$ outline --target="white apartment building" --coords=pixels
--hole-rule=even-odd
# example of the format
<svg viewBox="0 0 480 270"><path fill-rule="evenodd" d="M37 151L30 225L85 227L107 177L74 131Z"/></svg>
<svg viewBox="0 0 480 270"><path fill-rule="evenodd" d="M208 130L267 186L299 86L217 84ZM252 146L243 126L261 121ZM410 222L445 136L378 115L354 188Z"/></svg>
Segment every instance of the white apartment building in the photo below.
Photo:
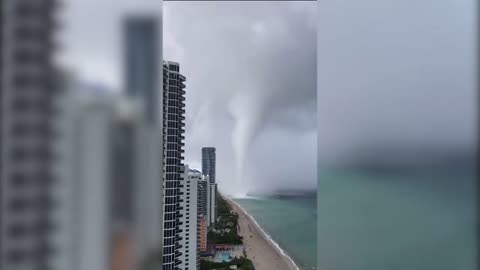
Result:
<svg viewBox="0 0 480 270"><path fill-rule="evenodd" d="M207 220L208 226L213 226L216 220L216 198L217 184L215 183L210 183L209 181L207 191Z"/></svg>
<svg viewBox="0 0 480 270"><path fill-rule="evenodd" d="M54 215L59 225L54 239L59 252L53 261L54 269L97 270L136 269L155 253L161 250L161 207L161 169L158 165L161 161L160 152L151 150L160 147L160 131L146 123L140 103L128 98L111 94L90 93L83 96L73 95L64 97L60 127L63 134L58 143L60 157L57 170L63 180L55 192L59 206Z"/></svg>
<svg viewBox="0 0 480 270"><path fill-rule="evenodd" d="M181 234L182 240L180 240L181 250L182 254L180 258L182 262L180 265L180 269L189 270L197 270L197 217L198 213L197 211L198 207L197 186L198 181L202 179L202 174L190 169L187 164L185 167L185 176L183 186L180 190L180 201L181 215L180 220L182 224L181 226L182 230Z"/></svg>

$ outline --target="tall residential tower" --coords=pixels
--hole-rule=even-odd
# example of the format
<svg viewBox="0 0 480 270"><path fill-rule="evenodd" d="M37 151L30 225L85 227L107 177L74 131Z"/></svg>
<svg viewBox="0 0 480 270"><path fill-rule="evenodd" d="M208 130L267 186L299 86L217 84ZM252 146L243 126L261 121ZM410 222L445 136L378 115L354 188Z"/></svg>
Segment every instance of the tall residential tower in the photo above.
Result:
<svg viewBox="0 0 480 270"><path fill-rule="evenodd" d="M164 180L163 181L164 192L163 201L164 218L163 225L163 270L173 270L180 269L182 252L181 237L183 224L181 221L182 216L181 211L181 190L184 186L185 169L183 164L184 144L185 96L184 86L185 78L180 72L179 64L174 62L164 62L163 69L163 130L163 164L164 168L163 173Z"/></svg>
<svg viewBox="0 0 480 270"><path fill-rule="evenodd" d="M56 114L55 101L58 89L56 72L52 60L54 45L53 32L55 26L54 13L57 1L47 0L28 1L24 0L1 0L0 5L0 30L1 70L0 89L0 148L1 152L0 165L0 269L5 270L30 269L48 269L50 260L55 254L56 248L51 238L55 232L56 226L53 216L56 206L52 190L58 182L53 167L56 158L54 148L55 136L53 119Z"/></svg>
<svg viewBox="0 0 480 270"><path fill-rule="evenodd" d="M164 109L162 93L164 88L162 81L162 60L161 33L162 29L160 16L131 15L124 21L124 75L125 81L124 86L127 97L140 105L146 123L138 135L140 139L133 147L142 153L138 155L141 162L132 167L131 171L139 172L138 174L122 177L122 191L131 202L135 202L133 206L135 217L128 217L129 211L124 203L119 202L117 212L125 214L126 219L135 218L132 222L135 238L137 257L141 257L161 253L163 242L163 206L163 156L164 152L163 135L164 128L162 119L167 116L163 114ZM128 127L124 127L121 136L115 136L121 141L128 140ZM125 160L119 162L129 163L127 155ZM128 190L135 185L136 189ZM123 151L130 151L126 147Z"/></svg>
<svg viewBox="0 0 480 270"><path fill-rule="evenodd" d="M216 181L215 175L216 169L216 149L213 147L203 147L202 150L202 171L203 175L208 175L210 183L215 183Z"/></svg>
<svg viewBox="0 0 480 270"><path fill-rule="evenodd" d="M196 270L199 265L197 265L197 209L198 211L197 204L198 201L197 196L197 188L198 190L197 182L201 179L201 175L198 171L190 169L187 164L185 167L185 177L183 185L181 189L181 200L180 205L182 209L180 220L183 224L183 231L181 234L182 239L181 242L181 259L182 263L179 267L184 270Z"/></svg>
<svg viewBox="0 0 480 270"><path fill-rule="evenodd" d="M158 122L161 111L160 101L161 81L161 44L160 35L161 28L157 18L152 16L130 16L125 20L124 31L124 42L125 46L124 51L125 55L124 72L124 77L126 81L124 86L128 95L140 99L144 104L144 108L147 119L152 122Z"/></svg>

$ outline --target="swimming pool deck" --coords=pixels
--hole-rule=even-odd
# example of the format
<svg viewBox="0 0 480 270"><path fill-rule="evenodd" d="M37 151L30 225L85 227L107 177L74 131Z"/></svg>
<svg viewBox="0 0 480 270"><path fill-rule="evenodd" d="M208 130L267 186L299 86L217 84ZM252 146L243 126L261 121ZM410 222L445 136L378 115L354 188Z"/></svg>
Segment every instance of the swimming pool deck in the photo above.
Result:
<svg viewBox="0 0 480 270"><path fill-rule="evenodd" d="M244 246L242 245L234 245L236 246L232 246L232 250L225 251L223 250L216 251L214 256L213 261L218 262L220 262L225 261L226 257L224 254L227 254L231 256L231 258L226 261L229 261L236 257L242 257L244 254Z"/></svg>

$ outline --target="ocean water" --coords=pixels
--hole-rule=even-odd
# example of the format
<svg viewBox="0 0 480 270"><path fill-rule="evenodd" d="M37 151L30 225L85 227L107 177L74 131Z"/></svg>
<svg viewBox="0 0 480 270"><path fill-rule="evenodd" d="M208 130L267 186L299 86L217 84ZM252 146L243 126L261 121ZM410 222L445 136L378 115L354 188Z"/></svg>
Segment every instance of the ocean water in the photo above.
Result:
<svg viewBox="0 0 480 270"><path fill-rule="evenodd" d="M316 269L316 238L317 222L316 209L317 205L315 196L281 196L260 197L240 199L235 199L257 222L270 237L284 250L300 269Z"/></svg>
<svg viewBox="0 0 480 270"><path fill-rule="evenodd" d="M476 217L474 173L465 170L455 173L439 173L431 172L396 175L375 174L363 171L349 172L330 171L319 174L318 217L318 268L328 270L409 270L414 269L431 270L465 270L476 269L475 223Z"/></svg>

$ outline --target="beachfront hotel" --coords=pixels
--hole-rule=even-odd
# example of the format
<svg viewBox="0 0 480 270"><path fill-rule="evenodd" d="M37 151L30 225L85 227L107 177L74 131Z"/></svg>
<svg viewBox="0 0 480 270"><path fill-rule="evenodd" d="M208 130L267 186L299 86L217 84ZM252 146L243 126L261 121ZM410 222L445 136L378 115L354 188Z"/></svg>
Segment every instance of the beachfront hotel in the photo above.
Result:
<svg viewBox="0 0 480 270"><path fill-rule="evenodd" d="M185 77L180 72L180 67L178 63L165 61L163 63L163 161L163 186L164 190L163 203L163 250L162 258L163 270L169 270L180 269L179 267L182 263L181 259L182 254L180 241L183 239L181 235L184 223L179 220L182 218L180 203L182 202L180 189L184 187L184 177L185 169L183 165L184 128L185 112L185 94L184 87Z"/></svg>
<svg viewBox="0 0 480 270"><path fill-rule="evenodd" d="M208 175L209 177L209 182L211 183L215 183L216 181L216 151L215 147L203 147L202 150L202 171L203 175Z"/></svg>
<svg viewBox="0 0 480 270"><path fill-rule="evenodd" d="M198 269L200 261L199 260L199 255L198 246L200 241L206 247L206 229L205 224L199 224L199 213L203 212L204 206L200 202L199 194L203 194L200 190L202 187L201 182L206 182L201 172L194 169L190 169L186 164L185 169L187 174L185 178L184 186L181 190L181 200L184 200L180 204L181 208L183 208L181 212L183 216L179 219L183 222L182 228L183 230L181 243L182 247L181 250L182 254L181 258L182 262L180 268L187 270L194 270ZM203 226L204 230L198 230Z"/></svg>

